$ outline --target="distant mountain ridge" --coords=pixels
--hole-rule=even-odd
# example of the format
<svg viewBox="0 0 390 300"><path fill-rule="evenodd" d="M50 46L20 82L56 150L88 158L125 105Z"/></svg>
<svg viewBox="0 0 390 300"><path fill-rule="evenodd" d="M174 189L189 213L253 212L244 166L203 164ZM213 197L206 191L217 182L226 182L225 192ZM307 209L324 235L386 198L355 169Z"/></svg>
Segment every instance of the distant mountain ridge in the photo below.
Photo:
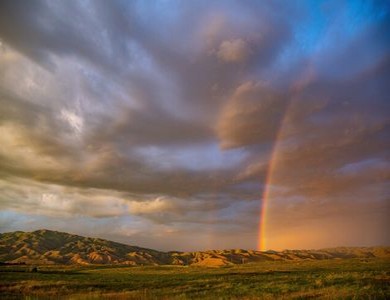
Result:
<svg viewBox="0 0 390 300"><path fill-rule="evenodd" d="M362 247L352 248L344 247L316 250L255 251L238 249L230 250L216 250L192 252L165 252L134 246L127 245L98 238L91 238L67 233L48 230L38 230L31 232L25 232L19 231L0 234L0 262L35 264L77 264L81 265L102 264L147 265L183 265L220 266L270 260L311 260L353 258L366 258L385 257L390 258L390 247Z"/></svg>

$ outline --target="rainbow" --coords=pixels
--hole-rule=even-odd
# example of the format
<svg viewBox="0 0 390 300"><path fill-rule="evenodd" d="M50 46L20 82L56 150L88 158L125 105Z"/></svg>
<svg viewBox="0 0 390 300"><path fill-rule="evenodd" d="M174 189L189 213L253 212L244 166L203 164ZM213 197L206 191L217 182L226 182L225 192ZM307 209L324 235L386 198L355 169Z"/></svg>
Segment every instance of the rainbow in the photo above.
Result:
<svg viewBox="0 0 390 300"><path fill-rule="evenodd" d="M274 172L276 167L277 155L277 150L278 142L280 138L282 130L281 131L282 126L280 126L271 152L270 161L267 172L264 191L263 190L260 212L259 228L258 231L259 232L258 237L257 249L261 251L267 251L266 245L267 247L266 235L267 213L268 203L271 197L271 187L273 179Z"/></svg>
<svg viewBox="0 0 390 300"><path fill-rule="evenodd" d="M267 215L268 204L271 198L271 188L274 181L275 174L278 158L280 141L283 139L283 130L288 120L289 112L292 105L292 98L286 106L276 134L274 143L271 152L269 164L267 171L265 183L265 187L263 192L261 200L260 215L258 233L257 249L261 251L267 251Z"/></svg>
<svg viewBox="0 0 390 300"><path fill-rule="evenodd" d="M260 215L259 226L258 233L259 231L258 238L257 249L261 251L266 251L266 223L267 211L268 203L270 199L271 189L272 175L273 175L276 163L276 156L277 152L276 149L277 143L277 139L273 146L271 154L270 163L267 172L265 186L262 196L260 211Z"/></svg>
<svg viewBox="0 0 390 300"><path fill-rule="evenodd" d="M275 178L275 172L277 168L277 163L279 156L280 141L283 140L283 137L285 126L289 120L292 106L298 101L300 93L308 86L315 77L315 72L310 66L304 73L297 77L297 79L290 87L290 98L285 107L282 113L282 117L278 127L271 153L270 160L266 176L265 185L261 200L260 215L258 233L257 249L261 251L267 251L267 216L268 204L271 198L271 188Z"/></svg>

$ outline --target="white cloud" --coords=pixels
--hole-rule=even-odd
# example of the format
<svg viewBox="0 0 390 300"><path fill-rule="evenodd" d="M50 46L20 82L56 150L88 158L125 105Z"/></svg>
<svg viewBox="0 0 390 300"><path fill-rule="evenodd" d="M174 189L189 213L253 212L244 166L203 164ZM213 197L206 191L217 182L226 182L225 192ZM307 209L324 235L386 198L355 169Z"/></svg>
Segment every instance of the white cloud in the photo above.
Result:
<svg viewBox="0 0 390 300"><path fill-rule="evenodd" d="M30 180L17 178L5 180L0 180L0 188L2 192L0 196L0 208L26 213L26 212L38 215L49 216L67 217L74 215L85 216L95 218L111 217L127 215L129 211L128 197L120 192L105 190L90 189L86 190L74 187L68 187L52 184L45 184Z"/></svg>
<svg viewBox="0 0 390 300"><path fill-rule="evenodd" d="M84 124L84 121L82 117L71 111L64 109L62 109L61 112L61 118L67 122L68 124L78 136L80 133L81 135Z"/></svg>
<svg viewBox="0 0 390 300"><path fill-rule="evenodd" d="M218 58L223 61L233 63L239 63L244 62L247 60L251 53L250 47L249 47L248 43L241 39L235 39L233 40L226 40L222 42L217 53Z"/></svg>
<svg viewBox="0 0 390 300"><path fill-rule="evenodd" d="M131 213L140 215L143 214L148 214L161 213L169 211L173 208L174 208L174 204L167 199L163 197L159 197L151 201L143 202L131 201L129 204L129 209Z"/></svg>

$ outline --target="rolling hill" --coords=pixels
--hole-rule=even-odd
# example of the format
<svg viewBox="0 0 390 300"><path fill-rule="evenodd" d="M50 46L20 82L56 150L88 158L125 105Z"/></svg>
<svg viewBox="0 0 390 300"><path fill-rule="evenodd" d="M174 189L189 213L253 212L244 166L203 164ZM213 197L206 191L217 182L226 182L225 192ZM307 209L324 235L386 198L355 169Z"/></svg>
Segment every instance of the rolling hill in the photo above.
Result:
<svg viewBox="0 0 390 300"><path fill-rule="evenodd" d="M328 259L359 258L390 257L390 247L347 248L345 247L317 250L259 251L238 249L228 250L216 250L192 252L163 252L135 246L131 246L102 239L85 237L66 233L48 230L39 230L31 232L25 232L19 231L0 234L0 262L35 264L78 264L82 265L101 264L146 265L186 265L209 266L220 266L270 260L319 260Z"/></svg>

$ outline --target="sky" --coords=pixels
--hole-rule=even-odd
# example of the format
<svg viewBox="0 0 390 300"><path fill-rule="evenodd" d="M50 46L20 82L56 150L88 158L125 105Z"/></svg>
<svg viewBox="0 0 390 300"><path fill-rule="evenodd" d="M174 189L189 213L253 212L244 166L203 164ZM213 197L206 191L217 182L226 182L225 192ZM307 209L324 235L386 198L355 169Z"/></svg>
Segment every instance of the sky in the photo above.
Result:
<svg viewBox="0 0 390 300"><path fill-rule="evenodd" d="M0 4L0 233L17 230L30 231L43 228L102 238L155 249L188 251L212 249L309 249L342 246L390 245L390 158L389 154L390 134L390 33L389 3L385 1L228 1L181 1L177 0L133 1L38 1L2 0Z"/></svg>

